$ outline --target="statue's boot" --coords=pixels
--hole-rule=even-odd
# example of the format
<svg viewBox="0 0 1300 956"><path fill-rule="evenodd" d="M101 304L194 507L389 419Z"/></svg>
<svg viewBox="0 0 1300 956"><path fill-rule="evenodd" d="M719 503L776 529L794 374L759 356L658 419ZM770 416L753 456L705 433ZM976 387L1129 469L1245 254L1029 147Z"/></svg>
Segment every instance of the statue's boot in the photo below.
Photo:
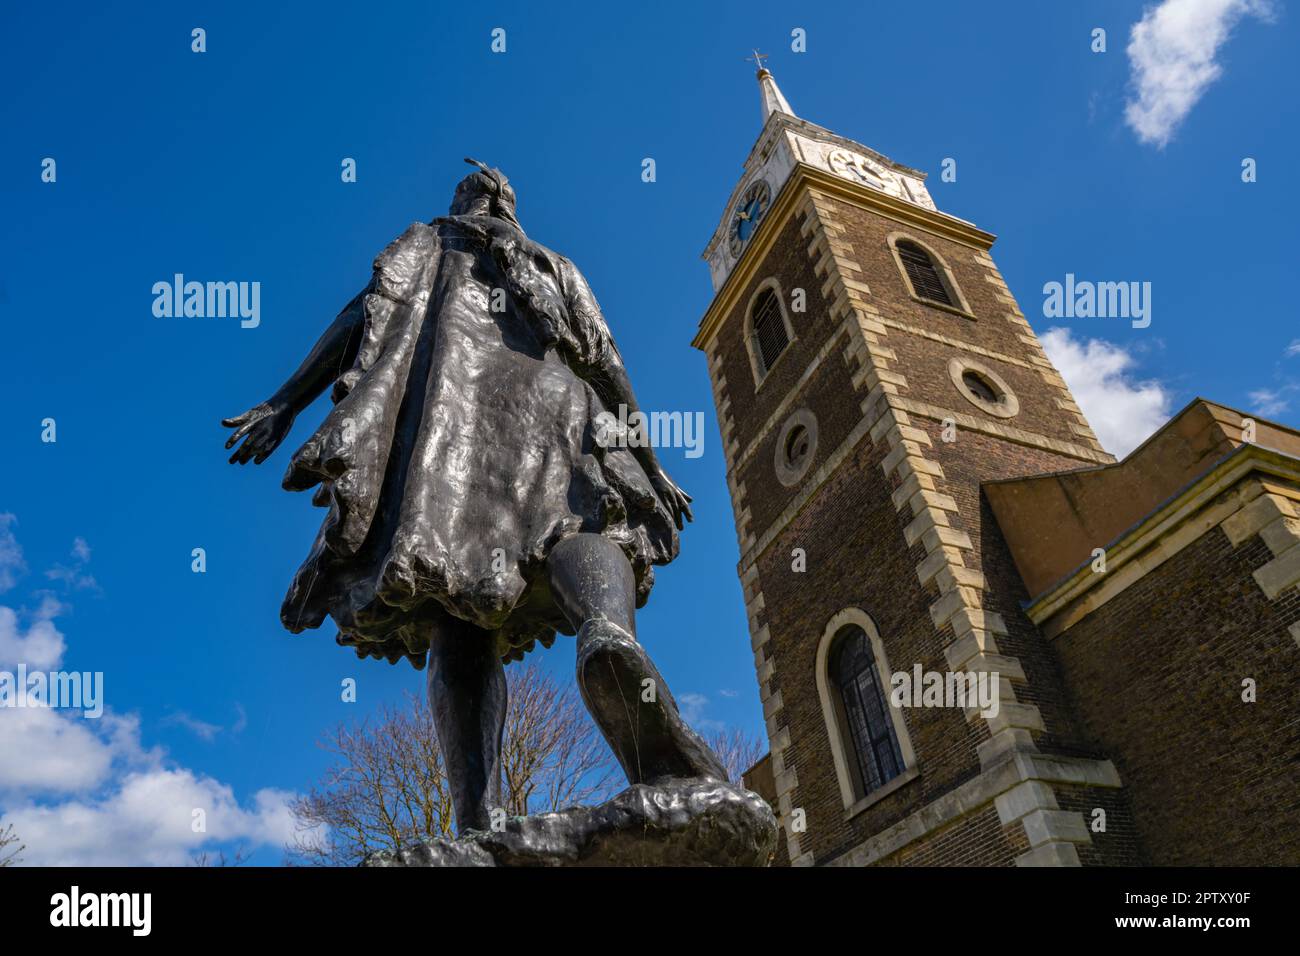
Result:
<svg viewBox="0 0 1300 956"><path fill-rule="evenodd" d="M662 676L639 643L626 630L599 617L583 623L578 636L577 676L580 693L593 717L632 783L651 783L664 778L706 778L727 782L727 773L708 745L685 723Z"/></svg>

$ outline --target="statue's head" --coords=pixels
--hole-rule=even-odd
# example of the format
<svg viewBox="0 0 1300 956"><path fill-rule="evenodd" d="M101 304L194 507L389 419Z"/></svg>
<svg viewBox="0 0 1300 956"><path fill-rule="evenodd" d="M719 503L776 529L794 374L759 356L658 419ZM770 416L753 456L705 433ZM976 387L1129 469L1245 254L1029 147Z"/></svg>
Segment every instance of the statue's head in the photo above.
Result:
<svg viewBox="0 0 1300 956"><path fill-rule="evenodd" d="M465 162L478 167L478 171L470 174L458 184L449 212L453 215L491 215L505 220L522 230L516 215L516 199L514 191L503 173L476 160L467 158Z"/></svg>

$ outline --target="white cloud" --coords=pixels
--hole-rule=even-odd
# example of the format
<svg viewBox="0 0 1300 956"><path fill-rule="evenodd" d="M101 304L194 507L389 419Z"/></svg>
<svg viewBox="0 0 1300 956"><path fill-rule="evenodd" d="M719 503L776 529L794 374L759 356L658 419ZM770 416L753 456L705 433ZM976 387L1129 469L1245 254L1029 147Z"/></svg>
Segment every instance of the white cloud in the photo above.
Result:
<svg viewBox="0 0 1300 956"><path fill-rule="evenodd" d="M58 710L45 706L0 707L0 828L11 823L25 847L21 862L30 865L185 865L203 850L236 845L282 847L294 837L294 821L288 807L295 795L272 788L261 789L241 805L231 787L198 771L175 765L162 748L146 748L142 743L139 717L105 710L99 719L85 719L80 710ZM32 670L58 669L66 650L66 641L53 622L64 606L49 596L34 614L22 614L10 607L0 606L0 669L13 670L20 662ZM195 810L203 810L205 827L198 833L194 829ZM247 723L241 706L237 724Z"/></svg>
<svg viewBox="0 0 1300 956"><path fill-rule="evenodd" d="M1300 339L1295 339L1287 347L1285 351L1286 356L1289 357L1300 355Z"/></svg>
<svg viewBox="0 0 1300 956"><path fill-rule="evenodd" d="M0 593L9 590L15 585L17 577L25 568L21 549L12 531L10 526L16 522L16 516L10 513L0 513Z"/></svg>
<svg viewBox="0 0 1300 956"><path fill-rule="evenodd" d="M63 637L52 621L62 607L56 601L48 597L39 608L25 632L21 629L18 613L9 607L0 606L0 667L12 667L24 662L29 668L44 670L57 667L67 647Z"/></svg>
<svg viewBox="0 0 1300 956"><path fill-rule="evenodd" d="M4 815L26 845L22 862L32 865L59 866L175 866L187 864L205 845L216 843L283 846L293 838L294 822L287 806L294 795L270 788L257 791L249 806L241 806L229 786L188 769L158 768L126 774L112 791L100 799L76 799L50 806L27 804ZM194 832L195 810L202 810L205 832Z"/></svg>
<svg viewBox="0 0 1300 956"><path fill-rule="evenodd" d="M114 769L159 764L161 751L146 751L140 744L138 718L107 713L94 721L39 705L0 710L0 750L6 758L0 765L0 797L11 798L84 792L110 782Z"/></svg>
<svg viewBox="0 0 1300 956"><path fill-rule="evenodd" d="M283 847L292 840L295 824L288 807L295 795L269 787L258 791L246 805L240 805L231 787L198 771L173 765L161 748L146 749L141 745L139 718L106 712L98 721L40 706L0 710L0 821L12 825L27 848L22 855L24 864L94 866L186 865L204 848L226 845ZM194 832L195 810L203 811L204 830Z"/></svg>
<svg viewBox="0 0 1300 956"><path fill-rule="evenodd" d="M1121 347L1101 339L1075 340L1069 329L1057 327L1039 337L1043 348L1069 386L1074 397L1104 447L1113 454L1121 458L1148 437L1170 417L1172 396L1162 384L1153 380L1138 380L1133 376L1134 358Z"/></svg>
<svg viewBox="0 0 1300 956"><path fill-rule="evenodd" d="M1141 142L1163 148L1206 90L1223 72L1215 57L1237 23L1246 15L1271 20L1275 6L1271 0L1166 0L1145 10L1141 20L1133 25L1127 50L1135 94L1126 105L1125 119Z"/></svg>

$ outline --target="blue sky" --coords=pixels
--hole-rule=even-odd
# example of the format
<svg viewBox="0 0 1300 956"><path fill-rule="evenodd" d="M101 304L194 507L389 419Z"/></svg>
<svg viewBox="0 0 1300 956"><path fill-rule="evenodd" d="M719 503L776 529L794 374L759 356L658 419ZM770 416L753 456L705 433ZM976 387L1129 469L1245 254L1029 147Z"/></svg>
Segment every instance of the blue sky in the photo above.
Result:
<svg viewBox="0 0 1300 956"><path fill-rule="evenodd" d="M327 728L423 686L415 671L355 660L326 629L292 637L277 622L281 596L310 544L322 513L278 486L288 456L324 413L321 404L304 413L284 447L262 468L227 466L219 420L266 398L369 275L371 258L411 222L443 214L469 154L501 167L516 185L525 229L578 263L600 299L645 407L707 414L705 455L663 451L666 467L695 498L696 521L641 617L641 637L700 725L763 732L739 587L732 518L704 361L688 344L712 294L702 252L761 124L749 48L759 46L797 113L926 172L938 207L1000 235L992 254L1109 448L1122 452L1197 394L1296 425L1300 418L1300 328L1289 283L1295 271L1297 30L1292 10L1251 0L1170 0L1125 51L1145 8L1134 2L969 4L767 3L640 5L623 10L528 4L149 4L79 13L27 4L8 8L0 35L3 245L0 279L6 382L0 437L0 657L57 660L63 668L105 672L107 716L95 721L0 712L0 816L21 826L31 862L185 862L196 843L187 823L158 809L194 801L214 808L210 840L258 845L258 861L277 862L284 796L308 787L326 763L315 742ZM1140 330L1119 319L1042 319L1042 285L1065 276L1152 283L1152 325ZM151 287L179 272L193 279L261 282L261 325L245 330L233 319L155 319ZM573 643L561 640L544 664L568 679ZM358 703L340 701L340 681L358 679ZM207 30L207 53L191 53L191 28ZM206 549L207 574L191 573L191 549ZM357 160L357 183L340 182L342 158ZM492 28L506 29L506 53L490 52ZM1107 30L1107 52L1090 52L1093 28ZM792 29L807 31L807 53L790 51ZM943 159L957 160L957 182L939 180ZM657 182L641 181L643 158L656 159ZM40 441L45 418L57 421L57 443ZM57 181L40 181L45 157L57 160ZM1258 181L1242 183L1241 163L1255 158ZM1192 78L1193 102L1170 95Z"/></svg>

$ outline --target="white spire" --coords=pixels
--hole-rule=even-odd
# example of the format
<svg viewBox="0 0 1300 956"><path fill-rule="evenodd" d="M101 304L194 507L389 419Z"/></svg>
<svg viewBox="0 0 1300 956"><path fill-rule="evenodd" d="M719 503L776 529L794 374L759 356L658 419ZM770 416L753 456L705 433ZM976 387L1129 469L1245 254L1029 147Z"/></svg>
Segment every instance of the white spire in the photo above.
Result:
<svg viewBox="0 0 1300 956"><path fill-rule="evenodd" d="M762 116L764 124L773 113L782 113L794 117L794 113L788 102L780 90L771 72L764 67L760 66L757 75L760 88L762 104Z"/></svg>

